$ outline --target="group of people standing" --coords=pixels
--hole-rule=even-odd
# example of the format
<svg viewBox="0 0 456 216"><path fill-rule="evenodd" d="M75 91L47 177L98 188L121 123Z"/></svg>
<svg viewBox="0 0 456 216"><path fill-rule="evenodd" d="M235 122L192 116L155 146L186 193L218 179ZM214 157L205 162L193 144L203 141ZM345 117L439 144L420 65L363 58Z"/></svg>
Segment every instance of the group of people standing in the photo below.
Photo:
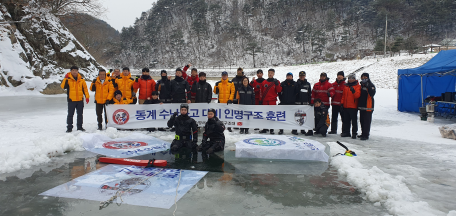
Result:
<svg viewBox="0 0 456 216"><path fill-rule="evenodd" d="M347 83L343 71L338 72L336 82L330 83L326 73L321 73L319 81L312 86L307 80L305 71L299 71L299 78L294 82L292 72L287 73L286 78L282 83L274 77L276 71L270 68L267 72L267 79L263 78L263 70L257 70L257 78L253 77L251 81L245 76L242 68L238 68L236 76L230 82L227 71L222 72L221 80L217 82L213 88L206 80L206 74L202 72L198 73L197 68L192 68L190 76L186 73L192 64L188 64L183 69L177 68L175 72L175 78L171 79L165 70L161 70L161 80L155 81L150 75L149 68L143 68L141 77L131 78L130 68L116 69L110 74L103 69L99 70L97 78L92 81L89 89L95 92L95 98L98 130L102 130L103 120L103 109L105 113L105 120L107 122L105 106L111 104L149 104L178 103L182 104L180 117L175 113L169 121L168 126L174 128L178 144L173 146L181 146L188 143L192 148L196 148L197 132L195 132L196 122L181 111L188 112L188 103L212 103L212 92L218 95L218 103L253 105L277 105L277 101L280 101L278 105L309 105L314 106L315 116L315 129L307 131L299 131L307 136L318 134L325 136L330 125L332 130L328 134L337 134L338 115L342 120L342 137L358 138L368 140L374 107L374 97L376 90L367 73L363 73L359 83L354 74L349 74ZM67 90L68 109L67 124L67 132L72 132L74 111L77 110L77 130L85 131L82 126L83 120L84 95L86 103L89 103L89 95L87 86L85 81L79 73L79 67L73 66L62 82L61 87ZM204 136L210 135L218 137L212 139L218 144L203 145L199 149L214 151L224 149L224 137L223 133L225 126L217 118L214 110L209 110L213 115L206 124ZM357 134L358 128L357 119L359 109L362 134ZM263 129L259 132L274 134L274 129ZM240 128L240 134L249 133L249 128ZM332 104L332 116L330 121L328 111ZM182 133L178 126L184 126L186 132ZM293 134L298 135L298 130L292 130ZM285 132L280 130L279 135Z"/></svg>

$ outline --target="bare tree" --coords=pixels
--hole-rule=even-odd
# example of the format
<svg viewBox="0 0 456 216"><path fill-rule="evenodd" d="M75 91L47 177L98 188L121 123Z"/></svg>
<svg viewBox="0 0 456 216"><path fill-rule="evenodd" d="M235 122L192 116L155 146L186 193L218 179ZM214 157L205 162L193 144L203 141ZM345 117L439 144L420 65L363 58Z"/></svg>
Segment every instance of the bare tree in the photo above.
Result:
<svg viewBox="0 0 456 216"><path fill-rule="evenodd" d="M94 16L98 16L106 11L106 8L104 8L99 0L35 0L34 2L37 6L46 8L50 9L51 13L57 16L65 16L70 14L79 13L83 13L90 14Z"/></svg>

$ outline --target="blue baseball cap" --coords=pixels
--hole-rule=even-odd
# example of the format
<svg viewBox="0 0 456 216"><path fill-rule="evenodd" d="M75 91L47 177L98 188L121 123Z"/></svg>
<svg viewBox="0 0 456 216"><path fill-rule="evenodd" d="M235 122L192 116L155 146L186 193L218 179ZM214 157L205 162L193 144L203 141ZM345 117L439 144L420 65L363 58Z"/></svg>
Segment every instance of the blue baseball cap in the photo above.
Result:
<svg viewBox="0 0 456 216"><path fill-rule="evenodd" d="M288 76L292 76L293 78L293 73L289 72L285 75Z"/></svg>
<svg viewBox="0 0 456 216"><path fill-rule="evenodd" d="M222 77L223 75L227 75L229 74L225 71L222 72Z"/></svg>

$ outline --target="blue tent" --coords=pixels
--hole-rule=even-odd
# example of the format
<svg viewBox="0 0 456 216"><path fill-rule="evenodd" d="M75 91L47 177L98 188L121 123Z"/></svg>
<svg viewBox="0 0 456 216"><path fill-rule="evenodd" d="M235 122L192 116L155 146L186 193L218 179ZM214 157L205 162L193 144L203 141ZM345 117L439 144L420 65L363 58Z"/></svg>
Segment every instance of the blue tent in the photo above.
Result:
<svg viewBox="0 0 456 216"><path fill-rule="evenodd" d="M408 112L419 112L419 107L424 106L424 99L429 96L439 96L443 93L448 92L456 92L456 50L440 51L436 56L423 65L419 67L411 69L402 69L398 70L398 110Z"/></svg>

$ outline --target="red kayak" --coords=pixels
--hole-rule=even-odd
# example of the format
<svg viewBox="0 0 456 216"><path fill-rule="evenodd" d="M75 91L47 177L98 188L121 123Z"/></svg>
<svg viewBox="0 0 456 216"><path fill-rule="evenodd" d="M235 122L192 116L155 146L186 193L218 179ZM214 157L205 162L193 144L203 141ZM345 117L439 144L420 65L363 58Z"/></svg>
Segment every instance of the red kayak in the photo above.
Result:
<svg viewBox="0 0 456 216"><path fill-rule="evenodd" d="M100 157L98 162L115 164L128 165L142 166L151 167L164 167L167 165L167 161L165 160L154 160L156 159L150 160L140 160L132 159L120 158L116 158Z"/></svg>

